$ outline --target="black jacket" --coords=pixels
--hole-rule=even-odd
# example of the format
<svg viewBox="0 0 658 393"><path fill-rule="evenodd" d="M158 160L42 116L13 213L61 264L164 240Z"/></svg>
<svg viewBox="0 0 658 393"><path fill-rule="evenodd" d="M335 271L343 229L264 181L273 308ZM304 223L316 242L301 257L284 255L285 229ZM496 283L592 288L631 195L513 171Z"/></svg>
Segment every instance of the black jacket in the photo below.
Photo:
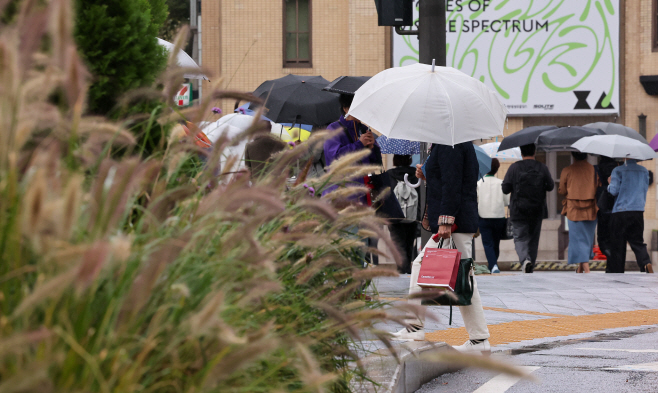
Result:
<svg viewBox="0 0 658 393"><path fill-rule="evenodd" d="M438 232L438 217L444 215L455 217L456 233L475 233L478 229L477 184L478 176L478 163L474 147L470 141L453 146L438 145L433 146L426 165L428 214L431 231L434 233Z"/></svg>
<svg viewBox="0 0 658 393"><path fill-rule="evenodd" d="M523 160L516 162L510 166L504 178L502 185L502 192L505 194L511 194L510 201L510 218L513 220L533 220L542 219L547 217L546 196L544 192L543 203L544 205L542 217L527 217L518 212L515 208L515 197L514 188L518 181L521 173L525 172L534 167L539 172L543 174L544 191L548 192L554 190L555 184L549 170L545 165L533 159L531 160Z"/></svg>

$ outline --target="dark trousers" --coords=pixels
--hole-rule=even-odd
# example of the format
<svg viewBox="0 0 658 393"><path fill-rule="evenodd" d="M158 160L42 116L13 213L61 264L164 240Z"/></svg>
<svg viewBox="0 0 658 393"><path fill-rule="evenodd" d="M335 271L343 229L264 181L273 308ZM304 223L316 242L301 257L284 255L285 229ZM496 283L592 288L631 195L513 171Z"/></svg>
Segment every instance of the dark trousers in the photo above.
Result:
<svg viewBox="0 0 658 393"><path fill-rule="evenodd" d="M512 220L514 241L517 254L521 264L528 258L532 263L531 271L533 270L537 259L539 239L541 232L542 218L538 218L536 219L528 219L524 220L514 219Z"/></svg>
<svg viewBox="0 0 658 393"><path fill-rule="evenodd" d="M489 270L492 270L497 263L500 253L499 247L501 239L506 231L506 218L479 218L479 228L485 253L488 263Z"/></svg>
<svg viewBox="0 0 658 393"><path fill-rule="evenodd" d="M412 223L393 223L389 224L389 230L393 241L397 245L402 257L402 265L397 268L400 274L411 274L411 263L416 258L417 254L416 246L417 230L418 223L414 222Z"/></svg>
<svg viewBox="0 0 658 393"><path fill-rule="evenodd" d="M607 213L603 213L599 210L597 214L597 242L602 253L609 259L610 257L610 251L611 247L610 242L610 221L612 213L608 212Z"/></svg>
<svg viewBox="0 0 658 393"><path fill-rule="evenodd" d="M626 253L626 243L628 242L636 257L637 263L641 271L645 271L645 266L651 262L643 236L644 228L644 221L643 212L639 211L629 211L627 212L619 212L611 214L610 227L610 234L611 256L608 260L606 271L612 273L624 273L625 269Z"/></svg>

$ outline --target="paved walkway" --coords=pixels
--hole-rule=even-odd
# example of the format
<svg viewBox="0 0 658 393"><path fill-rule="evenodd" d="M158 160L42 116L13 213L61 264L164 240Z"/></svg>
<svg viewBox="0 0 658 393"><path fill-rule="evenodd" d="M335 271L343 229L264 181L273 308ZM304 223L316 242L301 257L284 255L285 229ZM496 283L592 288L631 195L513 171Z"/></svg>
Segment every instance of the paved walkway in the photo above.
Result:
<svg viewBox="0 0 658 393"><path fill-rule="evenodd" d="M658 276L638 273L616 274L593 273L587 274L577 274L573 272L536 272L532 274L510 273L476 276L485 312L485 316L492 336L490 340L494 350L502 350L528 344L547 339L585 334L601 330L658 324ZM463 343L467 338L460 313L454 308L452 326L448 325L449 307L431 306L426 326L428 341L444 341L451 345ZM395 303L403 300L408 291L409 275L393 278L381 278L374 283L380 298ZM396 331L402 327L394 322L377 326L383 330Z"/></svg>

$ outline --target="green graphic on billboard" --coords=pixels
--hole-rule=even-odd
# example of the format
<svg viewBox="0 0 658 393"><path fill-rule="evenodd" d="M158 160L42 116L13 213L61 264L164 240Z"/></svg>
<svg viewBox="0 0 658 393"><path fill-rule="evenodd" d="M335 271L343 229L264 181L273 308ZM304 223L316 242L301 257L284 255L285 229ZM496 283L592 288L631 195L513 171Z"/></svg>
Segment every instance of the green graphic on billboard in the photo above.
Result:
<svg viewBox="0 0 658 393"><path fill-rule="evenodd" d="M587 114L617 114L619 105L619 0L446 0L447 66L456 68L482 81L502 97L512 115ZM402 66L418 62L418 37L394 35L394 65ZM416 3L415 20L418 20L418 8Z"/></svg>

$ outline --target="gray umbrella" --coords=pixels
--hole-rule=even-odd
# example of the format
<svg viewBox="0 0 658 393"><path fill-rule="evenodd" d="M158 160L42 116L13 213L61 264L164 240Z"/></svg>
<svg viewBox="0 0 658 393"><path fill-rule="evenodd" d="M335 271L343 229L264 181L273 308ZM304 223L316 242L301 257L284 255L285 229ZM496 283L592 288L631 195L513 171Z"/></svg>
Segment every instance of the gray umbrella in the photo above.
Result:
<svg viewBox="0 0 658 393"><path fill-rule="evenodd" d="M596 128L601 130L607 135L619 135L631 138L639 141L644 143L648 145L648 141L637 132L633 129L617 123L603 122L598 122L585 125L585 127L592 128Z"/></svg>
<svg viewBox="0 0 658 393"><path fill-rule="evenodd" d="M501 151L534 143L539 135L546 131L559 129L557 126L531 126L523 129L511 135L504 138L499 147L497 151Z"/></svg>
<svg viewBox="0 0 658 393"><path fill-rule="evenodd" d="M569 126L553 130L544 132L539 135L536 141L537 149L547 151L576 151L571 145L582 138L597 135L606 135L602 130L598 129L574 126Z"/></svg>

